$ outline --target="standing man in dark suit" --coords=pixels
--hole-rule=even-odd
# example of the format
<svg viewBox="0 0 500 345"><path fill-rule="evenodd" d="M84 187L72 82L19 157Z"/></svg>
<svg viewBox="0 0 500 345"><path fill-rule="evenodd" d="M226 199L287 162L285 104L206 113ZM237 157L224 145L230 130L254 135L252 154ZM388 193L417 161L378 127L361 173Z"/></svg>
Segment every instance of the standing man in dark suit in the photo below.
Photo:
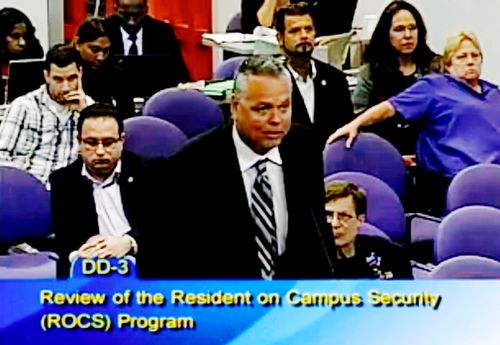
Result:
<svg viewBox="0 0 500 345"><path fill-rule="evenodd" d="M122 153L124 137L122 118L113 106L101 103L97 103L82 110L77 124L78 140L80 147L80 158L70 165L51 174L50 179L54 231L56 236L56 250L59 256L57 275L61 278L69 276L70 262L78 257L85 258L123 257L128 254L135 254L137 250L136 238L141 216L139 206L142 201L139 195L139 185L140 177L143 172L143 166L139 158L129 153Z"/></svg>
<svg viewBox="0 0 500 345"><path fill-rule="evenodd" d="M291 82L289 74L281 61L271 57L257 56L248 59L242 64L236 78L235 93L231 104L232 122L196 138L175 156L170 159L163 175L172 182L166 190L156 189L163 197L155 212L159 215L167 211L171 226L160 228L155 221L156 229L145 236L140 251L144 256L138 258L139 273L147 277L232 278L320 278L331 277L332 271L324 243L333 240L326 223L323 200L324 194L321 151L315 146L307 128L291 126ZM173 202L167 207L166 198Z"/></svg>
<svg viewBox="0 0 500 345"><path fill-rule="evenodd" d="M313 18L307 3L301 3L288 5L278 10L276 17L276 28L280 45L287 59L287 66L292 76L293 82L293 91L292 98L293 108L292 121L313 127L322 144L324 144L331 131L339 128L353 119L353 109L347 82L344 74L334 67L312 58L316 34Z"/></svg>
<svg viewBox="0 0 500 345"><path fill-rule="evenodd" d="M115 14L106 19L106 24L111 42L111 53L114 55L170 55L172 65L168 67L177 74L182 81L189 81L189 73L184 63L178 41L175 35L173 28L167 23L153 18L147 14L148 9L147 0L116 0L115 9Z"/></svg>

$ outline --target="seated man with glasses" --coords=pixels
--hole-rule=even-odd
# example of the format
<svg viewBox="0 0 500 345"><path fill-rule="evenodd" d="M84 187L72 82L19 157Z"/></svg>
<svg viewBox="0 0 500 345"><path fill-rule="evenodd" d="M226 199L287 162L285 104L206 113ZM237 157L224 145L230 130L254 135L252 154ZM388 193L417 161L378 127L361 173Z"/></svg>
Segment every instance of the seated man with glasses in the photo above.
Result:
<svg viewBox="0 0 500 345"><path fill-rule="evenodd" d="M364 278L369 279L412 279L411 265L402 248L386 239L379 237L357 234L361 224L365 221L366 209L366 195L364 191L352 183L341 181L336 181L327 185L325 210L327 215L327 221L331 226L334 237L335 251L329 251L336 254L332 259L335 278L348 279Z"/></svg>
<svg viewBox="0 0 500 345"><path fill-rule="evenodd" d="M143 199L139 195L139 183L144 170L144 164L139 158L128 152L123 152L124 137L122 117L113 106L102 103L97 103L82 110L78 120L77 127L80 156L74 163L51 174L50 178L52 206L52 217L56 239L56 250L59 256L57 274L59 278L68 277L71 261L77 258L98 258L121 257L130 254L135 254L137 250L136 238L141 219L140 205Z"/></svg>

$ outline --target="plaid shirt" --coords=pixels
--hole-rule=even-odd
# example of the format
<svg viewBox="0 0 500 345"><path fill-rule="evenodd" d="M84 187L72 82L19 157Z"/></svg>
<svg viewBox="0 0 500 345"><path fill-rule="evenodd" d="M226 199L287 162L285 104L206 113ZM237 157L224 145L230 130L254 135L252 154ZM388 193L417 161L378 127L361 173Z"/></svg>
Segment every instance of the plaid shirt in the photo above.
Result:
<svg viewBox="0 0 500 345"><path fill-rule="evenodd" d="M40 88L16 99L10 104L0 125L0 165L7 165L16 167L27 171L47 185L51 171L67 166L76 159L78 155L77 130L77 122L79 113L68 109L50 98L46 85L42 85ZM87 105L94 102L87 96Z"/></svg>

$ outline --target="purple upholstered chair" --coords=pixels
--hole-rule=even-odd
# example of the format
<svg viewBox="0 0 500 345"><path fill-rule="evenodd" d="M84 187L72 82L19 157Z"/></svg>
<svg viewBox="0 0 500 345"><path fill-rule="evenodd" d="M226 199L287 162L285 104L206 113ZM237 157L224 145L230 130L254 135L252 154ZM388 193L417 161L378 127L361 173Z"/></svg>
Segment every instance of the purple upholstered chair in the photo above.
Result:
<svg viewBox="0 0 500 345"><path fill-rule="evenodd" d="M51 226L50 195L42 183L33 176L27 172L13 167L0 166L0 242L9 245L18 243L32 237L42 237L50 234Z"/></svg>
<svg viewBox="0 0 500 345"><path fill-rule="evenodd" d="M490 164L480 164L466 168L457 174L452 181L449 187L447 195L447 208L449 212L464 206L473 205L480 205L496 207L500 209L500 165Z"/></svg>
<svg viewBox="0 0 500 345"><path fill-rule="evenodd" d="M371 224L365 222L363 223L362 223L358 231L359 234L371 236L376 237L380 237L385 239L391 241L390 237L381 230L375 226Z"/></svg>
<svg viewBox="0 0 500 345"><path fill-rule="evenodd" d="M364 189L367 194L367 208L366 221L380 229L394 241L398 243L404 243L407 239L407 235L405 225L405 219L404 210L400 200L394 191L385 183L381 180L373 176L359 172L340 172L331 175L325 178L325 184L335 181L349 181Z"/></svg>
<svg viewBox="0 0 500 345"><path fill-rule="evenodd" d="M0 242L5 246L19 244L31 238L40 238L48 236L51 231L50 195L41 182L27 172L12 167L0 166ZM16 254L0 256L0 278L55 278L55 262L51 257L52 253L39 253L35 254Z"/></svg>
<svg viewBox="0 0 500 345"><path fill-rule="evenodd" d="M192 90L181 90L174 88L170 88L161 91L152 96L146 103L142 114L167 120L179 128L189 138L218 126L223 123L223 114L217 102L207 96L201 92Z"/></svg>
<svg viewBox="0 0 500 345"><path fill-rule="evenodd" d="M360 133L349 150L345 148L345 139L341 139L329 145L327 145L323 153L325 170L324 177L340 171L356 171L372 175L382 180L390 186L402 200L406 192L407 186L407 172L401 155L393 145L384 139L372 133Z"/></svg>
<svg viewBox="0 0 500 345"><path fill-rule="evenodd" d="M438 263L452 257L464 255L475 255L492 258L500 262L500 210L489 206L466 206L454 211L445 217L439 226L434 245L435 256Z"/></svg>
<svg viewBox="0 0 500 345"><path fill-rule="evenodd" d="M226 28L226 32L242 32L241 16L241 12L237 13L230 19L230 20Z"/></svg>
<svg viewBox="0 0 500 345"><path fill-rule="evenodd" d="M431 278L436 279L445 278L468 278L466 279L475 278L473 279L482 278L493 278L500 279L500 262L492 259L479 256L465 255L467 256L461 256L453 257L442 262L435 268L431 274Z"/></svg>
<svg viewBox="0 0 500 345"><path fill-rule="evenodd" d="M146 116L138 116L124 121L124 127L126 135L124 147L125 149L145 158L155 158L162 157L166 158L178 151L184 144L187 140L186 135L174 125L162 119Z"/></svg>
<svg viewBox="0 0 500 345"><path fill-rule="evenodd" d="M223 80L224 79L233 79L237 70L246 58L245 56L237 56L224 61L217 66L214 75L214 79L218 80L219 79Z"/></svg>

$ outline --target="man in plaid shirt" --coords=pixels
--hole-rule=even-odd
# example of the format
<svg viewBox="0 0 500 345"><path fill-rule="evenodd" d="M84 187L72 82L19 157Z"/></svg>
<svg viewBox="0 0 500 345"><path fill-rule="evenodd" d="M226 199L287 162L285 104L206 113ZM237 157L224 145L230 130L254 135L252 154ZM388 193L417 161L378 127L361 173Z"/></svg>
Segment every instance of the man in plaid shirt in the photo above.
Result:
<svg viewBox="0 0 500 345"><path fill-rule="evenodd" d="M50 173L59 168L67 166L77 158L78 148L76 124L81 110L92 103L92 99L84 94L81 79L82 75L80 62L78 54L73 48L62 45L56 45L48 51L44 68L44 75L46 83L38 89L16 99L11 103L0 125L0 165L10 165L27 171L47 185Z"/></svg>

